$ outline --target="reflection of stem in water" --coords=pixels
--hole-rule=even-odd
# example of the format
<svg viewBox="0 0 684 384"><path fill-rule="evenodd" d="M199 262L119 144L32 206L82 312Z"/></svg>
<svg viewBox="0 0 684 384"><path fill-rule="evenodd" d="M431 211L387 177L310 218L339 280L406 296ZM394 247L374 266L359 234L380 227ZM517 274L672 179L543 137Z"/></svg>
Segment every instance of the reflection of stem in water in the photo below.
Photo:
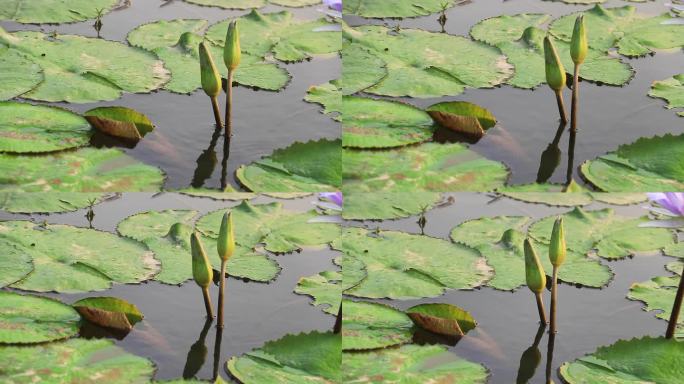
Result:
<svg viewBox="0 0 684 384"><path fill-rule="evenodd" d="M516 381L516 384L526 384L534 376L541 359L541 354L538 347L547 324L541 323L539 326L532 345L522 353L520 360L519 368Z"/></svg>
<svg viewBox="0 0 684 384"><path fill-rule="evenodd" d="M575 147L576 133L576 129L572 128L570 131L569 143L568 156L568 162L566 178L566 185L570 185L573 179L574 165L574 155ZM573 123L575 120L573 118Z"/></svg>
<svg viewBox="0 0 684 384"><path fill-rule="evenodd" d="M679 314L681 310L682 304L684 300L684 275L680 280L680 281L673 306L672 312L670 317L666 334L666 338L671 339L674 337L675 331L678 321Z"/></svg>
<svg viewBox="0 0 684 384"><path fill-rule="evenodd" d="M183 379L193 379L205 363L208 350L205 344L206 337L213 319L208 318L205 322L198 340L193 344L188 352L185 366L183 372Z"/></svg>
<svg viewBox="0 0 684 384"><path fill-rule="evenodd" d="M426 225L427 221L426 217L425 215L428 208L428 206L425 206L421 208L421 214L418 220L417 219L417 223L421 231L421 235L425 235L424 229Z"/></svg>
<svg viewBox="0 0 684 384"><path fill-rule="evenodd" d="M544 183L551 177L559 164L560 164L561 152L558 146L560 140L564 131L566 124L561 122L557 130L553 140L542 154L536 182L539 183Z"/></svg>
<svg viewBox="0 0 684 384"><path fill-rule="evenodd" d="M553 355L554 351L555 339L556 333L549 333L548 340L547 351L546 370L546 383L549 384L553 383L552 375Z"/></svg>
<svg viewBox="0 0 684 384"><path fill-rule="evenodd" d="M222 336L223 328L217 328L216 333L214 349L213 363L212 380L213 381L217 380L219 374L218 374L221 357L221 352Z"/></svg>
<svg viewBox="0 0 684 384"><path fill-rule="evenodd" d="M228 161L230 153L230 136L226 135L224 137L224 149L222 162L221 185L222 190L226 189L228 185L227 182L228 165Z"/></svg>
<svg viewBox="0 0 684 384"><path fill-rule="evenodd" d="M342 304L340 301L340 306L338 310L338 314L337 314L333 330L335 334L337 334L341 333L342 327Z"/></svg>
<svg viewBox="0 0 684 384"><path fill-rule="evenodd" d="M217 162L215 149L218 139L221 136L222 126L216 126L208 148L200 154L196 161L197 165L192 179L191 186L195 188L201 188L209 177L213 174L215 166Z"/></svg>

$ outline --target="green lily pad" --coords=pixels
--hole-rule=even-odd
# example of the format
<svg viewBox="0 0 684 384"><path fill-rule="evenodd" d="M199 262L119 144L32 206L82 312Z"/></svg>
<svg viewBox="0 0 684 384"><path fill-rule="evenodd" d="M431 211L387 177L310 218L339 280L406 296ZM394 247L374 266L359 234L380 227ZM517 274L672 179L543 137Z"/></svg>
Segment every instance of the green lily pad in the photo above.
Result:
<svg viewBox="0 0 684 384"><path fill-rule="evenodd" d="M513 73L513 68L496 48L463 37L414 29L402 29L398 31L381 26L364 26L355 28L345 28L343 35L353 49L365 49L370 55L357 55L345 60L345 64L351 60L365 60L353 65L370 67L376 58L386 62L387 74L373 86L364 90L368 93L389 96L407 96L424 98L456 95L460 94L467 88L490 88L505 82ZM357 44L362 48L356 48L352 46ZM342 84L348 82L343 77Z"/></svg>
<svg viewBox="0 0 684 384"><path fill-rule="evenodd" d="M453 229L450 237L455 241L478 250L487 260L488 264L494 268L494 276L487 284L493 288L503 290L514 290L525 285L525 267L523 243L526 236L525 229L531 222L530 217L501 216L492 218L485 217L463 223ZM559 280L591 287L602 287L609 283L613 275L609 267L602 265L596 257L588 257L584 252L569 250L564 264L559 270ZM548 245L534 242L544 268L550 271L552 267L548 258ZM573 228L569 222L565 222L566 233L570 232ZM550 236L551 232L550 228L546 237Z"/></svg>
<svg viewBox="0 0 684 384"><path fill-rule="evenodd" d="M26 276L34 270L32 259L28 250L24 249L24 248L4 239L0 239L0 247L3 251L3 256L0 260L0 288L16 283L26 277Z"/></svg>
<svg viewBox="0 0 684 384"><path fill-rule="evenodd" d="M3 357L0 361L0 381L7 381L19 384L28 384L37 382L52 383L78 382L85 383L105 382L113 384L144 383L150 380L155 371L154 364L148 359L130 354L120 347L116 346L112 341L101 339L88 340L79 338L57 343L53 343L31 347L0 347L0 353Z"/></svg>
<svg viewBox="0 0 684 384"><path fill-rule="evenodd" d="M451 336L461 336L467 333L476 327L477 323L470 313L454 305L443 303L428 303L414 306L406 310L406 312L413 322L422 328L435 333Z"/></svg>
<svg viewBox="0 0 684 384"><path fill-rule="evenodd" d="M589 182L601 190L608 192L647 192L656 190L661 191L675 191L684 190L684 174L678 161L684 154L684 135L675 136L667 134L650 138L641 138L633 143L621 146L615 151L583 163L580 168L583 175Z"/></svg>
<svg viewBox="0 0 684 384"><path fill-rule="evenodd" d="M364 193L351 191L344 194L344 209L342 213L343 218L350 220L390 220L408 217L429 210L442 200L441 194L434 192L422 192L400 193L395 192L381 193Z"/></svg>
<svg viewBox="0 0 684 384"><path fill-rule="evenodd" d="M663 99L668 101L667 109L676 108L684 108L684 74L679 74L665 80L652 82L650 93L649 91L649 96ZM679 116L684 116L684 111L678 113Z"/></svg>
<svg viewBox="0 0 684 384"><path fill-rule="evenodd" d="M363 0L347 0L343 2L343 14L350 15L360 16L368 18L397 18L425 16L453 6L456 0L396 0L389 2L385 1Z"/></svg>
<svg viewBox="0 0 684 384"><path fill-rule="evenodd" d="M109 106L111 107L98 107L85 112L84 116L92 126L104 133L113 136L129 140L137 141L139 140L154 129L154 125L147 116L135 110L125 107Z"/></svg>
<svg viewBox="0 0 684 384"><path fill-rule="evenodd" d="M420 145L385 151L369 151L343 150L343 169L344 189L365 192L394 191L398 192L429 191L444 192L467 191L488 191L504 185L508 177L508 170L504 164L487 159L459 143L447 144L428 143Z"/></svg>
<svg viewBox="0 0 684 384"><path fill-rule="evenodd" d="M99 9L106 13L119 4L119 0L32 0L28 1L22 0L3 0L0 10L0 20L11 20L22 23L44 24L70 23L97 18Z"/></svg>
<svg viewBox="0 0 684 384"><path fill-rule="evenodd" d="M0 238L3 254L10 248L15 247L22 250L31 256L35 269L24 279L10 286L31 291L73 293L109 289L113 283L138 283L152 277L158 270L157 262L153 259L153 255L139 243L104 232L91 229L73 227L66 225L39 225L26 221L9 221L0 223Z"/></svg>
<svg viewBox="0 0 684 384"><path fill-rule="evenodd" d="M338 114L342 112L341 94L339 88L331 82L319 85L312 86L307 90L307 94L305 98L305 101L319 104L324 107L323 114L339 113ZM340 119L337 115L334 119L338 120Z"/></svg>
<svg viewBox="0 0 684 384"><path fill-rule="evenodd" d="M340 140L321 139L304 143L296 142L288 147L276 150L270 155L248 165L242 165L236 171L236 177L240 184L248 190L255 192L322 192L339 190L341 183L341 146Z"/></svg>
<svg viewBox="0 0 684 384"><path fill-rule="evenodd" d="M342 335L342 351L354 351L376 349L405 344L411 342L413 334L413 323L409 317L401 311L387 305L369 302L347 300L343 300Z"/></svg>
<svg viewBox="0 0 684 384"><path fill-rule="evenodd" d="M588 205L596 201L609 204L618 205L630 205L646 201L648 197L643 193L614 193L592 192L573 182L568 186L555 184L537 183L511 186L507 186L497 189L497 192L504 196L517 200L526 202L543 204L551 206L567 206L567 207Z"/></svg>
<svg viewBox="0 0 684 384"><path fill-rule="evenodd" d="M123 331L130 331L135 324L143 319L143 315L136 306L122 299L114 297L92 297L79 300L71 305L87 320L97 325Z"/></svg>
<svg viewBox="0 0 684 384"><path fill-rule="evenodd" d="M485 283L492 275L491 270L477 251L463 246L439 239L393 231L369 231L359 228L346 228L343 232L341 238L333 242L333 248L357 259L365 265L367 276L355 286L346 290L345 294L356 297L375 298L406 299L440 296L448 289L471 289Z"/></svg>
<svg viewBox="0 0 684 384"><path fill-rule="evenodd" d="M320 0L243 0L185 0L186 2L204 6L211 6L229 9L241 9L260 8L264 6L268 3L290 7L302 7L319 4Z"/></svg>
<svg viewBox="0 0 684 384"><path fill-rule="evenodd" d="M508 61L515 66L515 74L507 83L513 86L521 88L533 88L546 82L544 58L543 40L548 32L539 28L551 20L551 16L543 14L519 14L515 15L504 15L484 20L473 26L470 32L471 36L475 39L497 47L508 57ZM622 62L619 58L613 57L602 50L590 49L581 68L580 77L587 80L613 85L624 85L633 77L633 71L630 65ZM568 41L559 40L554 42L564 67L570 71L574 68L570 53L570 45Z"/></svg>
<svg viewBox="0 0 684 384"><path fill-rule="evenodd" d="M192 92L201 86L199 59L199 43L203 41L202 32L207 28L207 21L194 19L177 19L173 20L162 20L138 27L129 33L128 40L131 45L153 52L164 61L165 65L171 72L171 80L163 87L167 90L178 93L188 93ZM259 56L243 53L240 65L235 72L234 81L239 84L273 91L283 89L290 79L287 71L272 63L266 62ZM207 44L222 77L227 77L227 69L222 61L223 53L222 47L214 44Z"/></svg>
<svg viewBox="0 0 684 384"><path fill-rule="evenodd" d="M426 109L427 113L440 125L453 131L464 134L471 137L479 138L483 136L488 129L496 125L497 120L489 110L471 103L462 101L455 101L453 102L442 102L431 106Z"/></svg>
<svg viewBox="0 0 684 384"><path fill-rule="evenodd" d="M31 59L16 51L0 46L0 84L2 84L2 88L0 88L0 100L8 100L28 92L40 84L44 78L43 69ZM24 69L20 73L16 73L16 68L20 68Z"/></svg>
<svg viewBox="0 0 684 384"><path fill-rule="evenodd" d="M73 308L53 299L29 295L23 295L6 291L0 291L0 344L28 344L48 342L67 338L77 335L79 331L80 316Z"/></svg>
<svg viewBox="0 0 684 384"><path fill-rule="evenodd" d="M63 152L41 156L18 156L6 154L0 154L0 190L15 192L114 192L159 191L164 181L164 174L160 169L139 162L117 149L106 149L84 148L73 152Z"/></svg>
<svg viewBox="0 0 684 384"><path fill-rule="evenodd" d="M330 54L341 50L340 32L334 31L316 32L316 28L327 27L335 24L328 21L324 18L305 21L295 19L292 13L285 11L263 14L253 9L249 14L239 18L240 42L242 53L262 58L272 55L275 59L286 62L296 62L310 58L314 55ZM213 25L207 30L205 37L216 45L223 46L228 26L230 20L226 20Z"/></svg>
<svg viewBox="0 0 684 384"><path fill-rule="evenodd" d="M206 188L186 188L173 191L185 195L196 197L204 197L216 200L238 201L243 200L251 199L259 195L252 193L237 192L232 186L227 186L226 189L222 190Z"/></svg>
<svg viewBox="0 0 684 384"><path fill-rule="evenodd" d="M56 151L88 145L92 132L89 123L80 116L67 110L48 106L14 102L0 102L0 152L17 153L39 153Z"/></svg>
<svg viewBox="0 0 684 384"><path fill-rule="evenodd" d="M16 52L34 62L43 69L44 79L38 86L21 96L28 99L54 102L63 101L75 103L84 103L118 99L124 92L139 93L149 92L159 88L169 80L169 74L160 61L150 53L116 42L73 35L63 35L51 36L35 31L23 31L8 33L0 28L0 49L7 48L6 52ZM24 77L35 72L34 66L12 68L12 76ZM0 87L0 92L6 92L4 82Z"/></svg>
<svg viewBox="0 0 684 384"><path fill-rule="evenodd" d="M236 379L245 384L277 383L290 384L327 383L337 383L340 375L341 347L341 335L329 332L325 333L315 331L294 335L287 335L280 339L268 342L262 347L240 356L232 357L226 364L228 370Z"/></svg>
<svg viewBox="0 0 684 384"><path fill-rule="evenodd" d="M655 317L668 321L672 313L673 305L681 277L681 263L669 265L669 270L676 273L675 275L655 277L648 281L635 283L630 286L627 298L645 303L644 310L648 312L657 311ZM684 309L681 309L677 324L684 327Z"/></svg>
<svg viewBox="0 0 684 384"><path fill-rule="evenodd" d="M592 211L585 211L578 207L562 216L564 221L566 245L568 249L583 254L587 254L594 249L599 257L611 260L627 257L636 253L656 252L674 244L674 235L670 230L662 228L640 228L640 224L650 221L648 217L633 218L616 215L612 209L604 209ZM535 223L530 227L529 234L538 241L544 244L549 244L555 216L549 216Z"/></svg>
<svg viewBox="0 0 684 384"><path fill-rule="evenodd" d="M681 378L684 373L684 343L662 338L643 337L639 339L621 340L612 345L600 347L593 353L571 362L564 363L560 368L560 376L569 384L592 383L646 383L675 384L681 382Z"/></svg>
<svg viewBox="0 0 684 384"><path fill-rule="evenodd" d="M340 82L343 95L351 95L371 87L388 75L387 64L382 60L360 45L356 44L344 44L341 54L342 58L342 73Z"/></svg>
<svg viewBox="0 0 684 384"><path fill-rule="evenodd" d="M672 16L668 12L657 16L636 13L636 8L632 6L605 8L598 4L590 10L583 12L586 27L589 32L587 36L590 48L606 52L613 48L617 48L618 53L630 57L646 55L658 49L672 49L684 46L684 25L670 24L663 24L664 21L672 20ZM561 40L570 41L572 36L575 20L578 14L570 14L556 20L549 26L549 31Z"/></svg>
<svg viewBox="0 0 684 384"><path fill-rule="evenodd" d="M101 193L78 193L56 192L35 193L15 192L0 192L0 210L15 213L58 213L75 211L96 204L109 197L109 194Z"/></svg>
<svg viewBox="0 0 684 384"><path fill-rule="evenodd" d="M337 315L343 294L349 289L355 286L366 277L365 267L362 262L351 256L342 256L333 261L341 267L342 271L323 271L316 275L300 278L294 291L295 293L309 296L314 299L312 305L321 307L324 312L333 315Z"/></svg>
<svg viewBox="0 0 684 384"><path fill-rule="evenodd" d="M367 381L371 378L379 378L379 381L370 379L373 382L379 382L391 384L408 383L440 383L483 384L487 382L489 374L487 369L483 365L465 360L451 352L446 347L439 345L422 346L410 344L395 348L385 349L363 353L344 353L341 366L342 378L344 382L360 382Z"/></svg>

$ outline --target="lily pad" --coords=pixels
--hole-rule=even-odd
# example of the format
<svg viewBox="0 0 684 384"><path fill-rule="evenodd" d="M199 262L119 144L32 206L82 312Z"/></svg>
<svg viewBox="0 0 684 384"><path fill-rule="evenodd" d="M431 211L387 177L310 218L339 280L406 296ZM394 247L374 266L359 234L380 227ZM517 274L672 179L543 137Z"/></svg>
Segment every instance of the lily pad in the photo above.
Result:
<svg viewBox="0 0 684 384"><path fill-rule="evenodd" d="M259 8L264 6L268 3L290 7L302 7L319 4L320 0L185 0L186 2L204 6L211 6L229 9L242 9Z"/></svg>
<svg viewBox="0 0 684 384"><path fill-rule="evenodd" d="M14 102L0 102L0 152L17 153L39 153L56 151L88 145L92 132L88 122L80 116L67 110L48 106Z"/></svg>
<svg viewBox="0 0 684 384"><path fill-rule="evenodd" d="M0 27L0 50L6 48L5 53L15 52L33 61L43 69L44 79L38 86L22 96L29 99L54 102L63 101L75 103L85 103L118 99L124 92L139 93L149 92L159 88L169 80L169 74L160 61L150 53L116 42L73 35L61 35L51 36L35 31L23 31L8 33ZM14 67L11 72L13 76L24 77L36 71L34 66ZM0 92L6 92L4 82L0 87Z"/></svg>
<svg viewBox="0 0 684 384"><path fill-rule="evenodd" d="M684 108L684 74L678 74L668 79L660 81L655 81L651 86L651 91L649 92L649 96L663 99L668 101L667 109L676 108ZM684 116L684 111L682 112L678 112L678 115Z"/></svg>
<svg viewBox="0 0 684 384"><path fill-rule="evenodd" d="M341 183L341 146L340 140L321 139L304 143L296 142L288 147L276 150L270 155L248 165L242 165L236 171L236 177L240 184L248 190L255 192L322 192L339 190Z"/></svg>
<svg viewBox="0 0 684 384"><path fill-rule="evenodd" d="M618 205L629 205L647 201L647 196L643 193L614 193L592 192L573 182L568 186L555 184L537 183L511 186L507 186L497 189L497 192L504 196L517 200L526 202L544 204L551 206L567 206L567 207L588 205L596 201L609 204Z"/></svg>
<svg viewBox="0 0 684 384"><path fill-rule="evenodd" d="M154 129L154 124L142 113L126 107L98 107L85 112L84 116L91 125L103 133L116 137L137 142Z"/></svg>
<svg viewBox="0 0 684 384"><path fill-rule="evenodd" d="M486 217L462 223L451 231L451 238L455 241L476 249L487 259L487 263L494 268L494 276L487 284L493 288L503 290L514 290L525 285L525 267L523 243L526 236L525 229L531 222L530 217L501 216L492 218ZM567 254L566 261L559 271L559 280L591 287L602 287L609 283L613 275L609 267L602 265L596 257L588 257L585 253L571 250ZM545 270L551 270L551 265L548 258L548 246L535 241L534 245L537 250ZM573 227L566 222L566 233L571 231ZM550 227L546 238L552 233Z"/></svg>
<svg viewBox="0 0 684 384"><path fill-rule="evenodd" d="M678 269L676 275L655 277L648 281L635 283L630 286L629 293L627 299L645 302L644 310L648 312L657 311L655 317L668 321L672 313L673 305L681 277L681 268L675 268L671 265L670 269ZM681 309L678 324L684 327L684 309ZM681 267L681 262L677 266Z"/></svg>
<svg viewBox="0 0 684 384"><path fill-rule="evenodd" d="M583 12L587 30L591 31L588 35L588 43L590 48L606 52L613 48L617 48L618 53L630 57L646 55L658 49L672 49L684 46L684 25L670 24L663 24L673 18L668 12L657 16L636 13L636 8L632 6L605 8L598 4L590 10ZM549 26L549 31L561 40L570 41L572 36L575 20L578 14L570 14L556 20Z"/></svg>
<svg viewBox="0 0 684 384"><path fill-rule="evenodd" d="M648 383L671 384L679 383L684 372L684 343L662 338L643 337L639 339L621 340L612 345L600 347L593 353L571 362L564 363L560 368L560 375L568 384L593 383Z"/></svg>
<svg viewBox="0 0 684 384"><path fill-rule="evenodd" d="M398 192L376 193L364 193L351 191L344 194L345 201L342 216L348 220L389 220L403 218L418 214L425 210L429 210L442 200L441 194L434 192L418 192L404 193Z"/></svg>
<svg viewBox="0 0 684 384"><path fill-rule="evenodd" d="M231 186L227 186L227 188L223 190L204 188L186 188L174 191L188 196L209 198L215 200L237 201L250 199L259 196L253 193L238 192Z"/></svg>
<svg viewBox="0 0 684 384"><path fill-rule="evenodd" d="M550 20L551 16L543 14L519 14L515 15L504 15L484 20L473 26L470 32L471 36L475 39L497 47L508 57L508 61L515 66L515 74L507 83L513 86L521 88L533 88L546 82L545 72L543 40L547 32L540 28ZM619 58L613 57L602 50L590 49L587 54L579 76L584 79L611 85L624 85L633 77L633 71L630 65L622 62ZM559 40L554 43L565 68L571 71L574 66L570 53L570 45L568 41Z"/></svg>
<svg viewBox="0 0 684 384"><path fill-rule="evenodd" d="M349 289L355 286L366 277L365 266L355 258L350 256L342 256L333 261L341 267L342 271L323 271L316 275L300 278L294 291L295 293L309 296L314 299L312 305L321 307L324 312L333 315L337 315L343 294Z"/></svg>
<svg viewBox="0 0 684 384"><path fill-rule="evenodd" d="M307 94L305 98L305 101L319 104L324 107L323 114L339 113L342 112L341 94L339 88L331 82L319 85L312 86L307 90ZM339 120L339 115L333 118Z"/></svg>
<svg viewBox="0 0 684 384"><path fill-rule="evenodd" d="M485 384L488 380L489 372L483 365L465 360L451 352L446 347L439 345L422 346L410 344L395 348L385 349L363 353L344 353L341 366L342 378L344 382L360 382L367 381L371 378L380 378L381 382L390 384L409 383L431 383Z"/></svg>
<svg viewBox="0 0 684 384"><path fill-rule="evenodd" d="M314 331L295 335L287 335L280 339L268 342L262 347L240 356L232 357L226 364L228 370L236 379L245 384L277 383L290 384L323 383L333 383L338 382L340 373L341 349L341 335L329 332L325 333Z"/></svg>
<svg viewBox="0 0 684 384"><path fill-rule="evenodd" d="M18 156L6 154L0 154L0 190L15 192L114 192L159 191L164 181L164 174L160 169L139 162L117 149L106 149L85 148L72 152L62 152L41 156Z"/></svg>
<svg viewBox="0 0 684 384"><path fill-rule="evenodd" d="M582 254L586 254L595 249L598 256L610 260L618 259L641 253L656 252L674 244L674 234L666 228L640 228L640 224L650 221L648 217L633 218L616 215L612 209L606 209L591 211L586 211L580 208L576 208L562 216L564 221L566 244L568 249ZM549 244L555 216L549 216L535 223L530 227L529 234L535 239L544 244Z"/></svg>
<svg viewBox="0 0 684 384"><path fill-rule="evenodd" d="M28 92L34 88L44 80L43 69L31 59L26 57L19 52L0 46L0 84L2 84L2 88L0 88L0 100L8 100ZM17 68L23 68L22 73L15 73Z"/></svg>
<svg viewBox="0 0 684 384"><path fill-rule="evenodd" d="M666 191L677 191L684 190L684 174L678 161L684 154L684 135L675 136L668 134L649 138L641 138L633 143L621 146L615 151L583 163L580 168L583 175L589 182L601 190L608 192L633 192Z"/></svg>
<svg viewBox="0 0 684 384"><path fill-rule="evenodd" d="M350 49L363 49L369 54L352 56L345 60L345 64L352 60L364 60L351 65L369 67L374 64L376 58L386 62L387 74L373 86L364 90L367 93L389 96L407 96L424 98L456 95L460 94L467 88L490 88L503 83L513 74L513 68L496 48L462 37L414 29L402 29L398 31L382 26L363 26L355 28L345 28L343 35L350 45ZM387 3L392 8L395 3ZM348 82L343 77L342 84Z"/></svg>
<svg viewBox="0 0 684 384"><path fill-rule="evenodd" d="M344 44L341 54L342 58L342 71L340 83L343 95L351 95L371 87L387 76L387 64L382 60L360 45L356 44Z"/></svg>
<svg viewBox="0 0 684 384"><path fill-rule="evenodd" d="M137 283L151 278L158 271L158 266L151 253L139 243L104 232L91 229L73 227L66 225L39 225L26 221L8 221L0 223L1 253L11 252L11 248L21 249L31 256L35 269L24 279L12 285L12 287L31 291L73 293L109 289L113 283Z"/></svg>
<svg viewBox="0 0 684 384"><path fill-rule="evenodd" d="M70 23L97 18L99 10L107 12L116 6L119 2L118 0L34 0L27 1L23 0L4 0L0 9L0 20L11 20L22 23L43 24Z"/></svg>
<svg viewBox="0 0 684 384"><path fill-rule="evenodd" d="M451 336L461 336L467 333L476 327L477 323L470 313L454 305L442 303L430 303L413 306L405 311L413 322L422 328L435 333Z"/></svg>
<svg viewBox="0 0 684 384"><path fill-rule="evenodd" d="M443 240L421 235L416 235L393 231L381 231L373 232L358 228L347 228L342 232L342 237L333 243L333 248L357 259L365 265L368 276L352 288L345 291L347 295L358 297L375 298L406 299L440 296L448 289L472 289L485 283L492 275L491 270L480 255L475 250Z"/></svg>
<svg viewBox="0 0 684 384"><path fill-rule="evenodd" d="M0 239L0 247L3 251L3 256L0 260L0 288L13 284L25 278L25 277L34 270L32 259L28 250L24 249L24 248L4 239Z"/></svg>
<svg viewBox="0 0 684 384"><path fill-rule="evenodd" d="M96 204L110 196L109 194L101 193L78 193L56 192L24 193L26 192L0 192L0 210L15 213L56 213L69 212L88 207L92 204Z"/></svg>
<svg viewBox="0 0 684 384"><path fill-rule="evenodd" d="M344 189L365 192L394 191L398 192L429 191L444 192L467 191L488 191L504 185L508 177L508 170L504 164L487 159L459 143L448 144L428 143L420 145L385 151L369 151L343 150L343 167Z"/></svg>
<svg viewBox="0 0 684 384"><path fill-rule="evenodd" d="M387 305L369 302L347 300L343 300L342 335L342 351L354 351L376 349L405 344L411 342L413 334L413 323L409 317L401 311Z"/></svg>
<svg viewBox="0 0 684 384"><path fill-rule="evenodd" d="M155 369L154 364L146 358L136 356L115 345L112 341L102 339L88 340L79 338L57 343L53 343L31 347L0 347L0 355L4 356L0 361L0 380L20 384L28 384L37 382L54 383L74 382L85 383L107 382L113 384L142 383L150 381Z"/></svg>
<svg viewBox="0 0 684 384"><path fill-rule="evenodd" d="M456 0L396 0L389 2L385 1L363 0L347 0L343 2L343 14L350 15L360 16L368 18L397 18L425 16L440 11L445 8L449 8L455 4Z"/></svg>
<svg viewBox="0 0 684 384"><path fill-rule="evenodd" d="M67 338L77 335L79 330L80 316L73 308L53 299L29 295L23 295L6 291L0 291L0 344L28 344L48 342Z"/></svg>
<svg viewBox="0 0 684 384"><path fill-rule="evenodd" d="M143 315L136 306L122 299L114 297L92 297L79 300L72 305L84 318L90 322L103 327L112 328L121 331L130 331L136 323L143 319Z"/></svg>
<svg viewBox="0 0 684 384"><path fill-rule="evenodd" d="M189 93L201 87L198 44L204 40L201 34L206 28L208 24L206 20L189 19L176 19L174 20L162 20L140 26L129 33L128 40L131 45L153 52L164 61L165 65L171 72L171 80L163 87L167 90L178 93ZM235 73L234 81L239 84L275 91L283 88L290 81L287 71L272 63L266 62L259 56L243 53L240 65ZM215 44L206 44L218 64L223 56L222 48ZM216 65L222 77L227 77L227 70L224 64Z"/></svg>
<svg viewBox="0 0 684 384"><path fill-rule="evenodd" d="M431 106L426 109L427 113L441 126L465 135L476 138L480 138L484 135L486 130L496 125L497 120L491 112L484 108L468 102L460 101L442 102Z"/></svg>

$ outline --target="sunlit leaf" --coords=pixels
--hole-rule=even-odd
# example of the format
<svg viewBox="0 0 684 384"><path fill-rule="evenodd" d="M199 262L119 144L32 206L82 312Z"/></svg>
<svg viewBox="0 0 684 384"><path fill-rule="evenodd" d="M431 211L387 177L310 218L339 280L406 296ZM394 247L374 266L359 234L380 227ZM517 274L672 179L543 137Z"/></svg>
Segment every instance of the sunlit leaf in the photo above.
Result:
<svg viewBox="0 0 684 384"><path fill-rule="evenodd" d="M0 210L16 213L57 213L74 211L94 205L109 197L109 194L101 193L80 193L58 192L41 192L37 193L17 192L0 192Z"/></svg>
<svg viewBox="0 0 684 384"><path fill-rule="evenodd" d="M119 4L119 0L70 0L66 1L62 0L3 0L0 9L0 20L11 20L23 23L48 24L67 23L76 22L96 18L100 9L106 13Z"/></svg>
<svg viewBox="0 0 684 384"><path fill-rule="evenodd" d="M650 93L649 91L649 96L665 99L668 103L667 108L684 108L684 74L678 74L668 79L660 81L656 81L652 83ZM678 112L678 116L684 116L684 112Z"/></svg>
<svg viewBox="0 0 684 384"><path fill-rule="evenodd" d="M371 193L355 192L352 190L344 194L344 209L342 213L343 218L351 220L380 220L397 219L407 217L421 213L430 209L442 199L441 194L434 192L389 192Z"/></svg>
<svg viewBox="0 0 684 384"><path fill-rule="evenodd" d="M79 330L80 316L73 308L53 299L29 295L24 295L7 291L0 291L0 344L28 344L48 342L63 339L77 335ZM2 378L3 369L0 369L0 378ZM0 347L0 354L2 354L2 347ZM3 361L7 356L3 355Z"/></svg>
<svg viewBox="0 0 684 384"><path fill-rule="evenodd" d="M369 302L347 300L343 300L342 335L342 351L356 351L383 348L409 343L413 335L413 323L409 317L401 311L387 305Z"/></svg>
<svg viewBox="0 0 684 384"><path fill-rule="evenodd" d="M453 6L456 0L399 0L387 1L365 0L347 0L343 2L343 13L346 15L353 15L371 18L396 18L426 16L431 14Z"/></svg>

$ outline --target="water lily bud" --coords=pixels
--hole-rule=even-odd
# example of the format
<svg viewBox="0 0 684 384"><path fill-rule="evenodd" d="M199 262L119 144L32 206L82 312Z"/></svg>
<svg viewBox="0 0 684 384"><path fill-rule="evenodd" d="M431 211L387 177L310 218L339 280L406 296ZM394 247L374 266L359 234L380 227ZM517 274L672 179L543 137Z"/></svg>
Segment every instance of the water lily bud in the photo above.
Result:
<svg viewBox="0 0 684 384"><path fill-rule="evenodd" d="M558 217L554 223L550 243L549 252L549 256L551 263L554 267L559 267L564 263L566 256L566 244L564 234L563 220L562 217Z"/></svg>
<svg viewBox="0 0 684 384"><path fill-rule="evenodd" d="M226 212L223 217L221 225L218 239L217 248L219 256L223 261L227 261L233 254L235 249L235 240L233 226L232 216L232 212Z"/></svg>
<svg viewBox="0 0 684 384"><path fill-rule="evenodd" d="M572 59L575 64L582 64L587 56L588 50L588 44L585 26L584 22L583 15L579 15L575 22L573 33L571 41L571 47L570 51Z"/></svg>
<svg viewBox="0 0 684 384"><path fill-rule="evenodd" d="M241 55L240 43L237 22L236 20L230 22L227 32L225 40L224 53L224 62L227 68L232 71L236 69L240 63Z"/></svg>
<svg viewBox="0 0 684 384"><path fill-rule="evenodd" d="M196 232L191 235L191 243L192 265L193 277L195 281L200 287L205 288L209 286L213 279L213 270L205 252L200 239Z"/></svg>
<svg viewBox="0 0 684 384"><path fill-rule="evenodd" d="M541 293L546 285L546 275L542 265L529 239L525 239L524 244L525 265L526 277L526 282L530 290L535 293Z"/></svg>
<svg viewBox="0 0 684 384"><path fill-rule="evenodd" d="M546 80L550 88L556 91L561 91L566 84L566 72L554 45L551 37L547 35L544 39L545 66L546 76Z"/></svg>
<svg viewBox="0 0 684 384"><path fill-rule="evenodd" d="M211 54L203 41L199 45L199 52L201 76L201 82L203 90L208 96L213 97L218 96L222 88L221 77L216 67Z"/></svg>

